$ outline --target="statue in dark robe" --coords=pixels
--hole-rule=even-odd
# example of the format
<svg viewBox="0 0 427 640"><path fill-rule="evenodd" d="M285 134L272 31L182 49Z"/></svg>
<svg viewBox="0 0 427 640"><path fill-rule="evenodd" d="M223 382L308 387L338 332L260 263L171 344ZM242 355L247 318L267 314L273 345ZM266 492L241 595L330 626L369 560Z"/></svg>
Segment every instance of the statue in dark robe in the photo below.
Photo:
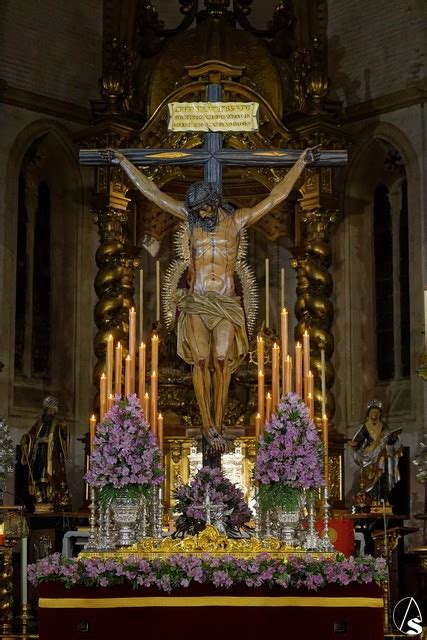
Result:
<svg viewBox="0 0 427 640"><path fill-rule="evenodd" d="M57 416L59 408L57 399L52 396L46 396L43 401L43 413L27 434L21 438L21 464L28 468L28 495L34 498L35 506L35 511L46 511L55 509L68 510L71 506L70 494L67 486L65 462L69 455L70 445L70 435L66 423Z"/></svg>

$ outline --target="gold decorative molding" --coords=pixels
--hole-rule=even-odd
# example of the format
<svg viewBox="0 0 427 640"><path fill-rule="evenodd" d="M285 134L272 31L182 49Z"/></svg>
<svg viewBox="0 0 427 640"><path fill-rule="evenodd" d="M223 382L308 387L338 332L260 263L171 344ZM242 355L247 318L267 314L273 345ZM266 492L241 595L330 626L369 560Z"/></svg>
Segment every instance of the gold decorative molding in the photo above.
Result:
<svg viewBox="0 0 427 640"><path fill-rule="evenodd" d="M153 558L166 559L173 555L202 556L207 553L212 557L220 558L229 555L239 558L251 558L266 552L273 558L281 559L285 561L290 555L305 556L306 552L303 548L292 547L275 538L269 538L259 539L254 537L241 539L229 538L220 534L214 526L208 525L200 534L179 539L168 537L161 540L150 538L146 538L141 540L133 546L119 549L113 552L82 552L78 558L108 558L116 560L122 560L129 556L138 558L155 559ZM335 553L316 552L311 554L314 558L327 557L334 557Z"/></svg>

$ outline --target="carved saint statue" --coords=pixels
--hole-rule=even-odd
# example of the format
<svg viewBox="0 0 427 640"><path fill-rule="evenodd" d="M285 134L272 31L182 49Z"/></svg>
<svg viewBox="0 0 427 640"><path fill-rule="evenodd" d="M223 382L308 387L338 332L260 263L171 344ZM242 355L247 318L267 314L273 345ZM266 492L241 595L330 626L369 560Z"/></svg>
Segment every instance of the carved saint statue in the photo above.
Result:
<svg viewBox="0 0 427 640"><path fill-rule="evenodd" d="M179 312L177 331L178 355L193 366L193 384L202 419L203 433L207 449L217 456L226 450L226 443L222 435L223 420L231 374L236 369L248 350L248 342L245 325L245 318L240 298L236 295L234 277L241 233L244 229L257 222L287 197L306 165L320 157L320 150L316 147L304 151L283 179L277 183L266 198L251 208L236 208L223 201L214 184L206 182L194 183L187 190L185 201L178 201L160 190L155 183L140 171L118 150L109 149L104 152L112 163L120 166L138 190L163 210L186 222L188 226L191 260L189 278L189 290L181 294L176 304Z"/></svg>
<svg viewBox="0 0 427 640"><path fill-rule="evenodd" d="M46 396L42 403L43 412L29 432L21 438L21 464L28 467L28 494L34 498L37 510L46 510L48 506L68 510L71 505L70 496L67 486L65 466L65 460L69 457L70 441L70 435L66 423L56 417L59 409L58 400L52 396Z"/></svg>
<svg viewBox="0 0 427 640"><path fill-rule="evenodd" d="M378 400L373 400L367 405L365 420L358 429L349 444L354 450L354 460L361 470L360 475L360 483L363 490L369 493L374 503L379 504L382 498L388 503L389 493L400 479L398 466L399 458L402 454L402 445L400 437L401 429L390 430L384 422L382 414L382 403Z"/></svg>

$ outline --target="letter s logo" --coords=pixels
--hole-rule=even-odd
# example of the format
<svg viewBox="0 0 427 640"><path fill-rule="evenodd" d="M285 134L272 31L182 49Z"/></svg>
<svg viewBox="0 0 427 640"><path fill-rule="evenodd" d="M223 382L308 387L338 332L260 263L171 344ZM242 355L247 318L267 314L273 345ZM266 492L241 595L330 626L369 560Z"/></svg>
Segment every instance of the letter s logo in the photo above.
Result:
<svg viewBox="0 0 427 640"><path fill-rule="evenodd" d="M417 617L407 621L407 627L409 627L409 630L405 632L408 635L420 635L422 632L422 626L417 623L421 623L423 621L419 618Z"/></svg>
<svg viewBox="0 0 427 640"><path fill-rule="evenodd" d="M421 612L417 603L413 597L406 597L399 601L395 606L393 612L393 620L394 624L398 630L406 635L417 636L421 634L423 630L421 625L422 621L422 617Z"/></svg>

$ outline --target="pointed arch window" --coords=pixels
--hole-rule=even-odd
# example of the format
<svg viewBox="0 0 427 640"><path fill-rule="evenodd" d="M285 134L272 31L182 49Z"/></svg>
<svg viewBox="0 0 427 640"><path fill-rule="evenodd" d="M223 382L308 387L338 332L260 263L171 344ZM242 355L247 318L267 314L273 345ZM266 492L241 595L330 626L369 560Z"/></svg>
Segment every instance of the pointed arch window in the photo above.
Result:
<svg viewBox="0 0 427 640"><path fill-rule="evenodd" d="M49 376L51 329L51 192L48 183L35 175L34 167L28 160L33 154L31 147L24 159L19 180L18 193L16 285L15 330L15 372L28 378L33 377L45 378Z"/></svg>
<svg viewBox="0 0 427 640"><path fill-rule="evenodd" d="M374 234L374 247L376 327L376 359L378 380L386 381L409 376L410 370L409 258L408 229L408 205L407 182L403 179L391 190L383 183L378 184L374 196L373 220Z"/></svg>

